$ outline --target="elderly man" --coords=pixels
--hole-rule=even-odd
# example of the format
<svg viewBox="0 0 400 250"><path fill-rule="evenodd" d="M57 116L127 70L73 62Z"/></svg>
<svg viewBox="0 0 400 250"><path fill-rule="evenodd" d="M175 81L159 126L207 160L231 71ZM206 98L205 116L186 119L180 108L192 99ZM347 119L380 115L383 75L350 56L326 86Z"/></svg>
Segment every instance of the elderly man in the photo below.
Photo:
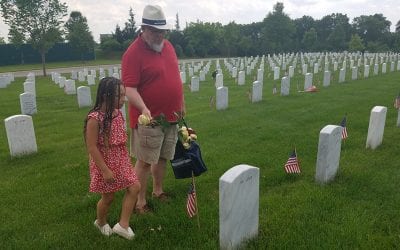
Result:
<svg viewBox="0 0 400 250"><path fill-rule="evenodd" d="M122 80L126 88L126 93L129 103L129 113L131 132L131 155L136 158L135 169L142 188L138 196L136 207L136 213L145 213L150 211L146 198L147 181L151 171L153 181L153 188L152 197L165 201L168 197L163 189L163 181L165 174L167 160L173 159L177 137L177 113L181 115L184 111L183 89L179 70L177 57L174 49L170 42L164 39L165 33L169 29L161 7L154 5L148 5L144 8L141 26L141 34L130 46L124 54L122 60ZM143 114L152 119L161 115L172 125L167 128L146 126L138 124L138 117Z"/></svg>

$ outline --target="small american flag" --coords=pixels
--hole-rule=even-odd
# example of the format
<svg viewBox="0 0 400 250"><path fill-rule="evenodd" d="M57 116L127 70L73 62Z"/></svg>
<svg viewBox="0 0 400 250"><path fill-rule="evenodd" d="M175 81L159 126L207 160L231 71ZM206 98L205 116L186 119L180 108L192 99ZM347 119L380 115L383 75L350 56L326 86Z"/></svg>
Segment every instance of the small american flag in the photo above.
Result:
<svg viewBox="0 0 400 250"><path fill-rule="evenodd" d="M297 157L296 152L294 149L292 153L290 156L285 165L285 169L286 173L300 173L300 168Z"/></svg>
<svg viewBox="0 0 400 250"><path fill-rule="evenodd" d="M394 102L394 106L397 110L398 109L400 108L400 92L399 94L396 98Z"/></svg>
<svg viewBox="0 0 400 250"><path fill-rule="evenodd" d="M348 137L346 125L346 115L341 122L340 125L343 129L342 130L342 131L341 135L342 139L346 139Z"/></svg>
<svg viewBox="0 0 400 250"><path fill-rule="evenodd" d="M196 194L193 183L191 183L189 188L186 206L188 215L191 219L195 214L196 216Z"/></svg>

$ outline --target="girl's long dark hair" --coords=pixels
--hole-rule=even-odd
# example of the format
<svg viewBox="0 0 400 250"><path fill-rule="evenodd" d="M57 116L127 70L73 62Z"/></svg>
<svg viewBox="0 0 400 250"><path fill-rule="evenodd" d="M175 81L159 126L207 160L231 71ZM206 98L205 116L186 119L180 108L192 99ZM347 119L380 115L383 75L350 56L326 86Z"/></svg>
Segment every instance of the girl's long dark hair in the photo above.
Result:
<svg viewBox="0 0 400 250"><path fill-rule="evenodd" d="M108 144L108 140L111 129L111 124L113 117L113 111L116 109L115 105L116 95L118 98L118 102L119 104L120 89L122 82L118 79L114 77L106 77L101 79L98 88L97 92L96 99L94 106L88 113L89 114L96 111L100 110L104 103L106 108L103 122L100 126L99 133L104 135L106 140L105 141L106 145ZM86 142L86 133L87 127L88 117L87 115L84 124L84 137Z"/></svg>

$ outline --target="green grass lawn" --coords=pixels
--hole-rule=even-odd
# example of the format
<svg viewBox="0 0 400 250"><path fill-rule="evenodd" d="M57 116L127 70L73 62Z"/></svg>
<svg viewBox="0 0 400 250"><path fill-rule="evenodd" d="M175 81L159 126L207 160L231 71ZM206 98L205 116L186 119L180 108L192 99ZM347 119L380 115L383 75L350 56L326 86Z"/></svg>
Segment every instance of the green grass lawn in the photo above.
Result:
<svg viewBox="0 0 400 250"><path fill-rule="evenodd" d="M185 92L187 111L186 121L196 130L208 171L196 179L197 193L201 226L198 230L196 218L190 220L185 212L186 194L190 179L176 180L169 165L164 189L173 196L173 200L165 204L150 200L155 212L149 215L132 215L131 223L137 236L132 242L113 235L109 238L102 236L93 225L96 213L95 209L99 196L88 192L89 177L87 156L82 136L83 122L89 108L79 109L76 96L68 96L48 78L36 77L37 107L39 112L32 117L39 153L14 159L10 157L4 123L0 122L0 221L0 240L2 249L171 249L219 249L218 184L220 176L230 168L239 164L247 164L260 168L259 237L248 242L245 249L400 249L400 170L397 156L399 151L400 128L396 127L397 111L393 107L393 101L400 89L400 71L349 82L352 72L348 69L345 83L337 84L338 72L333 74L334 82L327 88L322 87L322 73L313 77L320 91L316 93L298 93L296 86L304 87L304 77L297 74L291 81L291 92L289 96L272 95L273 72L266 70L264 77L263 101L253 104L249 102L248 95L254 75L247 77L245 86L239 86L224 72L224 83L229 89L229 108L224 111L217 111L209 105L210 98L215 95L214 83L208 74L206 82L201 83L199 92L191 93L186 83ZM349 138L342 145L339 171L334 181L326 185L320 185L314 182L319 133L322 128L329 124L339 124L346 113ZM388 107L383 144L376 150L365 149L370 112L376 104ZM1 120L20 113L19 95L23 92L23 78L17 78L7 89L0 89ZM283 167L295 145L303 173L293 176L285 174ZM109 214L109 222L112 226L118 221L122 196L119 192ZM97 86L91 86L93 98Z"/></svg>

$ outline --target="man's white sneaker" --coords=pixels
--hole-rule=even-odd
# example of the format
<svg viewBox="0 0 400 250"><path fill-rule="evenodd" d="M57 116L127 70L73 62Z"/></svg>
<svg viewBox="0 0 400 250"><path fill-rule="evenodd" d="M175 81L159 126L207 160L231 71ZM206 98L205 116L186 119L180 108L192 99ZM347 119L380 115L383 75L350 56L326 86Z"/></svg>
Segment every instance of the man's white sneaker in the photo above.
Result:
<svg viewBox="0 0 400 250"><path fill-rule="evenodd" d="M110 236L113 232L113 231L109 225L110 224L106 224L102 226L99 225L97 219L96 219L94 223L94 224L99 230L102 234L106 236Z"/></svg>
<svg viewBox="0 0 400 250"><path fill-rule="evenodd" d="M117 234L126 239L131 240L133 239L135 235L131 228L129 227L126 229L122 227L121 227L119 223L115 224L112 230L113 230L113 232Z"/></svg>

